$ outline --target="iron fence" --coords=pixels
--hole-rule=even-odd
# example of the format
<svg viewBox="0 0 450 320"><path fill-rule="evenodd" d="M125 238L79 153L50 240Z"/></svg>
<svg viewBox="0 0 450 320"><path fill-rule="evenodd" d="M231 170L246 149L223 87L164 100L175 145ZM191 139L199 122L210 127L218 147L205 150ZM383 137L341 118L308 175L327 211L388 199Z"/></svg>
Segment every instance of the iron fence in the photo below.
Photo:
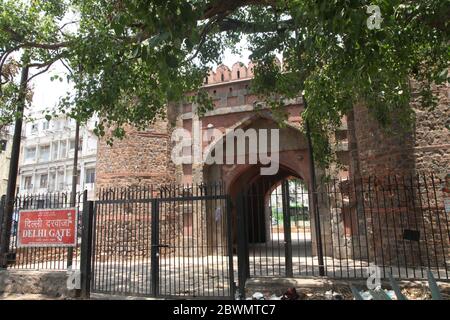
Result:
<svg viewBox="0 0 450 320"><path fill-rule="evenodd" d="M408 176L365 177L349 180L329 180L318 185L315 193L302 179L291 177L280 179L264 178L242 190L236 198L230 198L223 184L150 186L102 189L98 191L98 201L86 202L86 193L77 193L78 224L77 245L73 248L44 247L40 248L17 248L17 224L19 211L29 209L52 209L72 207L69 193L62 193L18 196L15 200L7 267L15 269L30 269L65 270L72 259L74 269L80 267L93 292L127 295L182 297L233 297L236 277L242 290L247 278L269 276L281 277L326 276L334 278L367 278L369 265L377 266L385 279L389 274L401 279L421 279L427 277L426 270L430 270L437 279L449 279L450 241L449 213L444 204L450 200L450 183L431 174ZM84 258L80 261L81 244ZM0 218L4 206L0 204Z"/></svg>
<svg viewBox="0 0 450 320"><path fill-rule="evenodd" d="M187 297L231 297L234 291L233 268L231 240L228 236L231 218L228 208L228 198L224 192L222 183L210 185L154 186L135 188L114 188L99 191L100 200L95 202L93 228L94 232L93 245L92 281L91 286L93 292L128 295Z"/></svg>
<svg viewBox="0 0 450 320"><path fill-rule="evenodd" d="M83 202L85 193L77 193L75 206L71 202L71 193L64 193L33 194L20 195L15 198L10 229L10 236L9 247L7 255L7 262L8 268L13 269L55 270L66 270L69 265L74 269L79 268L79 262L81 238L81 212L83 208ZM20 210L53 209L62 209L64 208L75 208L78 216L76 220L78 225L77 226L76 247L18 247L18 235L17 235ZM0 220L4 219L5 205L4 201L5 196L0 203Z"/></svg>
<svg viewBox="0 0 450 320"><path fill-rule="evenodd" d="M378 266L383 278L387 278L389 273L395 277L405 279L416 279L427 278L427 268L439 279L449 279L450 248L448 215L444 206L444 181L433 175L368 177L349 180L332 180L319 184L315 196L302 180L293 178L280 181L266 180L250 186L242 195L240 201L243 225L240 232L243 238L240 245L244 247L240 254L244 271L243 278L265 276L327 276L337 278L367 278L369 266ZM315 223L318 216L321 228Z"/></svg>

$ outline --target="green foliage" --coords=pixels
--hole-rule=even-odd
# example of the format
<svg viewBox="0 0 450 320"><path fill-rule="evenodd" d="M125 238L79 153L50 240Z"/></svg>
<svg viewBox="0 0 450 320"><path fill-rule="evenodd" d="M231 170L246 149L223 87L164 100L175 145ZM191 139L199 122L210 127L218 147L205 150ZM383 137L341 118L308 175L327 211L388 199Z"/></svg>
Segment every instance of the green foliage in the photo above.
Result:
<svg viewBox="0 0 450 320"><path fill-rule="evenodd" d="M256 64L252 90L264 98L280 120L285 114L279 111L285 99L304 95L309 105L302 116L310 124L317 161L325 167L333 158L328 138L340 124L341 119L358 103L365 104L382 125L387 127L394 122L405 129L410 128L414 115L408 104L411 98L410 80L418 81L421 102L432 109L437 99L432 93L432 85L446 82L449 57L448 26L449 2L440 0L402 1L398 0L321 0L255 1L167 0L163 1L105 0L0 0L0 55L3 60L10 52L27 53L21 56L20 64L32 64L41 71L56 61L63 61L71 71L68 79L74 83L75 91L62 99L60 109L82 123L96 113L101 119L95 131L101 136L108 132L122 138L124 125L131 124L141 129L164 115L167 102L183 100L185 92L191 92L190 99L198 103L200 114L212 107L211 100L200 87L211 66L221 61L224 50L228 48L235 52L237 44L246 34L248 47ZM17 83L2 84L0 121L7 122L17 100ZM366 24L369 15L365 11L370 4L379 6L383 20L380 29L369 29ZM274 56L283 53L283 71L274 62ZM68 17L77 28L63 27Z"/></svg>
<svg viewBox="0 0 450 320"><path fill-rule="evenodd" d="M25 64L35 68L30 74L29 79L41 72L45 72L52 64L68 54L68 49L64 46L53 48L47 47L58 43L70 35L62 35L61 23L67 9L67 1L55 0L34 0L30 1L20 0L0 0L0 122L0 126L10 124L15 118L24 116L17 112L17 104L20 94L19 71ZM28 86L25 102L29 105L32 100L31 90Z"/></svg>

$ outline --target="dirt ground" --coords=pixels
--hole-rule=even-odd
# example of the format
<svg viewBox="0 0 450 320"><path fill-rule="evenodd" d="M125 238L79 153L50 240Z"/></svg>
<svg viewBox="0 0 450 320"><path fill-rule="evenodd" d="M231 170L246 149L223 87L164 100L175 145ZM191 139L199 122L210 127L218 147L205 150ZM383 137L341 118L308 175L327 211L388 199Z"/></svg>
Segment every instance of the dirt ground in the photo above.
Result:
<svg viewBox="0 0 450 320"><path fill-rule="evenodd" d="M69 299L66 297L53 297L41 294L18 294L6 293L0 295L0 300L64 300Z"/></svg>

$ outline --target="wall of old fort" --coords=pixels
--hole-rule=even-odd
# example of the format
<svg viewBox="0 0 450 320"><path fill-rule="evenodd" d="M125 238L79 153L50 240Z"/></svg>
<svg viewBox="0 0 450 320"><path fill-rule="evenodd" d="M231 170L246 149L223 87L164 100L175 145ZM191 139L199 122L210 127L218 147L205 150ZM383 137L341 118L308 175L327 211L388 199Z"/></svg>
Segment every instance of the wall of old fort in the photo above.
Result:
<svg viewBox="0 0 450 320"><path fill-rule="evenodd" d="M442 236L434 238L432 242L423 235L441 234L446 227L440 223L447 217L441 206L441 194L428 194L431 184L421 180L407 181L382 178L375 180L361 179L359 185L359 177L375 176L379 177L407 175L419 173L433 173L441 178L449 172L450 154L450 124L449 89L448 85L435 88L435 93L439 100L438 106L432 110L425 110L420 104L417 96L410 102L417 118L411 132L400 131L395 125L387 131L381 127L364 106L357 104L344 120L343 126L333 139L339 140L339 158L344 160L344 167L333 172L336 178L351 178L355 191L342 195L330 205L329 199L319 203L323 229L324 244L327 251L345 258L361 258L392 263L424 266L425 254L436 248L443 251L443 258L448 251L448 238ZM201 137L194 138L196 130L203 133L215 130L223 134L229 128L277 128L278 115L263 104L262 99L251 93L250 86L253 66L236 63L231 68L221 65L205 79L204 87L213 99L214 108L199 116L195 106L185 101L171 104L167 108L168 120L159 120L145 131L138 131L130 127L124 140L116 140L112 147L101 140L98 147L97 172L97 188L176 183L186 184L219 181L224 181L226 190L233 198L254 180L260 169L250 165L209 165L188 163L176 165L172 162L171 154L174 143L171 139L172 130L183 127L191 136L202 152L215 143L215 139L205 140ZM280 166L283 177L296 176L309 182L309 157L306 139L300 129L303 104L301 99L286 100L284 112L286 125L280 131ZM183 215L192 217L203 229L190 232L202 234L207 231L204 212L183 208ZM403 239L404 233L408 229L421 231L421 239L416 243ZM436 266L446 263L443 259L435 260ZM407 245L415 257L407 257ZM179 223L169 222L170 227L179 228ZM190 154L193 150L189 148L182 153ZM364 196L371 187L371 194ZM383 252L389 252L389 256L383 256ZM115 245L115 239L111 244L112 249ZM145 229L150 221L145 221ZM312 238L316 237L312 228ZM130 233L134 230L130 224ZM360 252L354 252L357 246Z"/></svg>
<svg viewBox="0 0 450 320"><path fill-rule="evenodd" d="M427 173L433 173L442 177L449 172L450 156L450 92L447 84L434 88L434 94L438 99L438 106L432 110L422 107L416 94L410 103L416 118L414 126L410 132L405 132L396 126L395 121L390 131L382 128L364 106L359 105L354 107L354 111L349 120L349 125L353 131L350 136L351 154L353 162L352 171L353 175L387 175L391 173L404 174Z"/></svg>
<svg viewBox="0 0 450 320"><path fill-rule="evenodd" d="M112 146L108 145L104 139L100 139L98 144L97 163L96 173L97 171L96 184L97 190L107 187L123 187L141 185L174 183L174 168L170 158L171 147L170 146L170 128L166 120L158 120L145 131L138 131L130 127L127 128L127 134L123 140L115 139Z"/></svg>

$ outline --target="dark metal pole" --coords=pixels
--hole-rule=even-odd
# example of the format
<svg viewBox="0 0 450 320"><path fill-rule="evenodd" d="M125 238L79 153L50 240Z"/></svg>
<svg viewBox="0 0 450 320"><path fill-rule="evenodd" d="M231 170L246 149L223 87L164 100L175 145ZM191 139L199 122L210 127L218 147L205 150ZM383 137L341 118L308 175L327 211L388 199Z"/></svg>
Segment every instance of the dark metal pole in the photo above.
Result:
<svg viewBox="0 0 450 320"><path fill-rule="evenodd" d="M284 233L285 255L285 259L286 277L293 277L292 252L291 226L290 203L289 187L289 183L286 179L282 184L282 192L283 214L283 229Z"/></svg>
<svg viewBox="0 0 450 320"><path fill-rule="evenodd" d="M237 249L238 259L238 282L240 299L245 300L245 283L249 276L249 265L248 261L247 238L248 235L244 209L244 195L241 193L237 195L236 204L237 237L238 245Z"/></svg>
<svg viewBox="0 0 450 320"><path fill-rule="evenodd" d="M1 233L0 244L0 267L7 268L7 255L10 243L11 225L13 216L15 195L18 169L18 165L20 152L21 137L22 133L23 115L25 107L25 103L29 70L29 66L25 65L22 69L20 83L20 89L18 99L17 112L15 124L11 155L5 203L4 217L1 226L0 235Z"/></svg>
<svg viewBox="0 0 450 320"><path fill-rule="evenodd" d="M72 207L76 207L76 199L77 191L76 191L78 172L78 160L79 138L79 134L80 126L78 121L76 121L75 140L74 160L73 163L72 187L71 192L70 204ZM73 249L71 246L68 250L67 264L67 268L71 267L73 263ZM82 205L85 205L84 201Z"/></svg>
<svg viewBox="0 0 450 320"><path fill-rule="evenodd" d="M151 275L152 295L156 298L159 294L159 203L157 199L152 199L151 206L151 251Z"/></svg>
<svg viewBox="0 0 450 320"><path fill-rule="evenodd" d="M94 201L87 201L87 191L85 191L83 195L83 206L84 204L82 215L82 239L81 248L80 263L81 285L81 297L87 300L90 296L90 292L91 276L92 269L91 265L92 261L92 246L94 214Z"/></svg>
<svg viewBox="0 0 450 320"><path fill-rule="evenodd" d="M315 167L312 142L309 121L306 121L306 132L308 144L308 148L310 161L310 167L311 189L311 193L313 198L312 202L313 206L315 222L316 243L317 251L319 266L319 276L325 276L324 264L323 251L321 230L320 217L318 206L319 206L318 201L316 183ZM307 109L307 102L306 97L302 96L304 103L305 109Z"/></svg>
<svg viewBox="0 0 450 320"><path fill-rule="evenodd" d="M229 269L229 278L230 294L230 298L233 299L235 298L235 290L236 290L234 278L233 252L233 241L232 218L232 202L230 197L228 194L226 202L227 210L227 243L228 247Z"/></svg>

